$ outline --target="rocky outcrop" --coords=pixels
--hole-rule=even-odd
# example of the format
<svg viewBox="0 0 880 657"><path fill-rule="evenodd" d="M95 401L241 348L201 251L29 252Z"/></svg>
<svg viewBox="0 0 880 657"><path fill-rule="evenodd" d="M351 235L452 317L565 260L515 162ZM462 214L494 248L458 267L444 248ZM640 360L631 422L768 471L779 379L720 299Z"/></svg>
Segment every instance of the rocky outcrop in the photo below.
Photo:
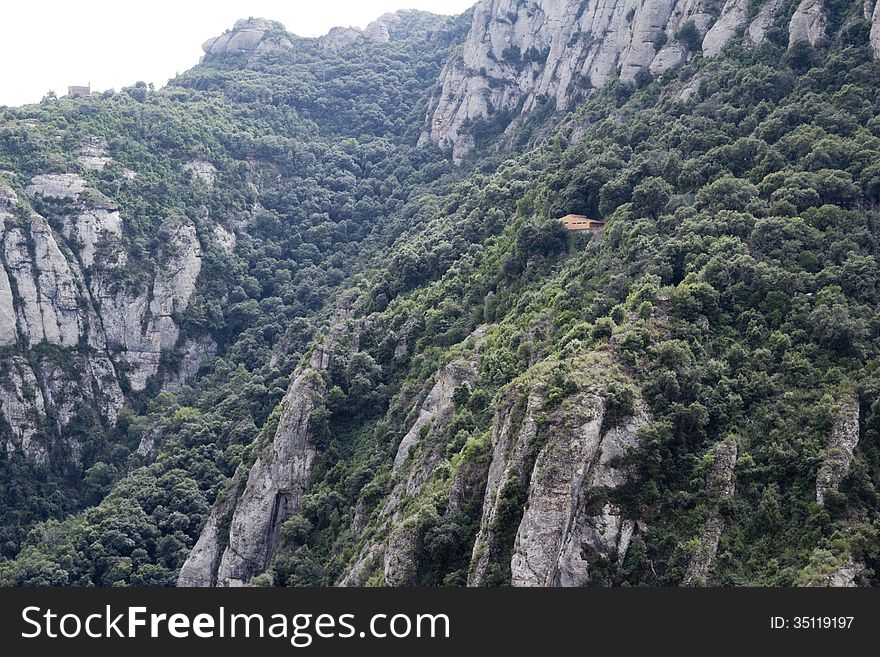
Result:
<svg viewBox="0 0 880 657"><path fill-rule="evenodd" d="M318 46L321 50L330 51L340 51L355 45L361 45L370 43L381 44L406 35L410 33L408 29L418 26L423 27L436 24L443 18L428 13L416 10L398 10L400 11L386 13L371 23L364 30L354 27L334 27L325 35L318 39Z"/></svg>
<svg viewBox="0 0 880 657"><path fill-rule="evenodd" d="M826 448L824 460L818 471L816 482L816 502L824 506L827 490L836 490L848 472L859 440L860 422L860 412L858 398L851 396L840 403L837 420L834 425Z"/></svg>
<svg viewBox="0 0 880 657"><path fill-rule="evenodd" d="M850 556L841 564L833 568L829 571L814 579L804 585L808 587L819 588L853 588L858 586L855 580L864 569L864 565L856 563Z"/></svg>
<svg viewBox="0 0 880 657"><path fill-rule="evenodd" d="M76 199L84 191L86 184L82 177L77 174L63 173L65 174L43 174L35 176L25 190L27 195L33 197L37 195L52 198Z"/></svg>
<svg viewBox="0 0 880 657"><path fill-rule="evenodd" d="M363 30L358 28L337 26L332 28L328 33L318 39L318 45L321 50L330 51L340 51L356 44L364 43L365 37Z"/></svg>
<svg viewBox="0 0 880 657"><path fill-rule="evenodd" d="M74 152L75 157L85 169L97 171L102 171L112 160L107 151L107 142L97 137L88 137L83 142L80 148Z"/></svg>
<svg viewBox="0 0 880 657"><path fill-rule="evenodd" d="M712 57L718 55L726 44L735 37L748 21L750 0L727 0L718 19L707 32L702 44L702 49L704 57Z"/></svg>
<svg viewBox="0 0 880 657"><path fill-rule="evenodd" d="M238 586L246 584L267 568L280 538L281 525L299 509L302 495L306 492L316 452L309 439L309 423L311 414L325 393L323 380L318 372L310 367L297 374L282 403L282 414L272 442L258 457L248 476L244 490L235 507L229 529L229 540L220 560L217 572L217 583L222 586Z"/></svg>
<svg viewBox="0 0 880 657"><path fill-rule="evenodd" d="M827 20L824 4L824 0L801 0L789 24L789 43L792 44L798 41L806 41L815 46L825 35Z"/></svg>
<svg viewBox="0 0 880 657"><path fill-rule="evenodd" d="M880 3L874 3L871 21L872 27L870 33L870 42L875 58L880 59Z"/></svg>
<svg viewBox="0 0 880 657"><path fill-rule="evenodd" d="M405 586L415 584L415 577L418 565L417 556L421 543L421 538L417 528L414 524L403 524L394 528L388 540L384 555L384 575L385 583L390 586Z"/></svg>
<svg viewBox="0 0 880 657"><path fill-rule="evenodd" d="M202 160L193 160L183 165L183 170L191 173L209 187L213 187L217 177L217 168L210 162Z"/></svg>
<svg viewBox="0 0 880 657"><path fill-rule="evenodd" d="M723 3L718 0L609 0L605 2L583 2L579 0L484 0L475 7L472 26L460 54L449 59L441 75L440 89L429 108L427 126L423 137L453 149L453 157L459 160L474 144L467 130L469 123L486 118L496 120L533 109L541 98L552 97L558 110L568 110L588 88L598 87L618 75L624 80L632 80L641 70L659 75L682 64L696 53L674 36L683 25L692 21L700 37L705 36L715 18L720 15ZM725 36L736 31L718 29L707 42L711 50L720 50ZM742 16L741 8L730 12L726 24L733 26Z"/></svg>
<svg viewBox="0 0 880 657"><path fill-rule="evenodd" d="M623 562L635 527L634 521L623 518L619 509L604 497L604 493L621 485L627 479L621 461L629 449L637 447L637 430L648 423L646 409L639 407L634 416L612 429L604 429L606 405L603 397L592 392L576 396L547 431L547 440L536 460L529 487L527 505L517 531L511 563L511 583L515 586L582 586L590 583L595 562Z"/></svg>
<svg viewBox="0 0 880 657"><path fill-rule="evenodd" d="M498 545L498 524L499 512L512 489L522 485L529 474L526 470L528 449L537 436L536 417L544 403L543 396L536 392L529 393L514 386L504 392L493 420L492 435L492 457L488 473L483 505L480 528L475 541L468 579L469 586L480 586L486 583L490 565L498 560L499 553L503 553L504 546Z"/></svg>
<svg viewBox="0 0 880 657"><path fill-rule="evenodd" d="M706 490L709 497L710 510L698 545L691 557L683 582L685 586L706 585L709 571L714 562L721 536L724 530L724 518L718 505L724 498L732 498L735 492L734 473L738 452L736 439L730 438L717 444L712 451L713 462L706 479Z"/></svg>
<svg viewBox="0 0 880 657"><path fill-rule="evenodd" d="M278 22L259 18L241 19L235 23L232 29L219 36L210 39L203 44L202 48L206 55L220 55L232 53L241 53L257 55L274 52L282 52L290 49L293 45L286 33L284 26Z"/></svg>
<svg viewBox="0 0 880 657"><path fill-rule="evenodd" d="M747 32L748 40L751 45L758 46L764 43L768 31L776 20L780 8L785 0L770 0L762 5L758 12L749 25Z"/></svg>
<svg viewBox="0 0 880 657"><path fill-rule="evenodd" d="M359 557L339 583L344 586L361 586L378 569L385 583L394 586L414 585L413 579L418 567L417 559L420 537L412 524L412 519L404 518L402 512L407 500L417 496L433 478L436 470L446 459L447 431L455 416L453 393L462 384L475 384L480 352L488 326L480 326L471 335L473 348L465 355L452 361L438 371L431 388L422 403L413 412L416 416L398 447L392 470L397 478L394 486L378 512L378 520L374 521L383 531L376 533L378 540L369 540L362 546ZM456 505L450 500L450 510Z"/></svg>
<svg viewBox="0 0 880 657"><path fill-rule="evenodd" d="M491 435L492 453L487 477L479 530L474 545L467 585L505 584L498 576L509 577L513 586L581 586L596 582L596 564L623 562L638 524L633 519L626 519L608 495L629 477L622 460L637 444L637 432L650 421L642 401L635 400L633 414L611 425L603 385L610 372L600 367L581 373L590 382L559 405L547 410L541 385L526 379L507 388L497 400Z"/></svg>
<svg viewBox="0 0 880 657"><path fill-rule="evenodd" d="M473 384L476 376L473 361L457 360L452 362L440 371L433 386L419 410L417 418L401 441L398 448L393 464L392 472L396 474L408 459L412 449L418 442L420 434L424 427L428 427L433 423L445 426L454 412L452 397L456 387L464 383Z"/></svg>
<svg viewBox="0 0 880 657"><path fill-rule="evenodd" d="M115 266L95 273L91 285L93 294L99 304L108 345L121 351L120 355L129 368L128 377L133 390L144 389L149 378L157 373L162 353L175 350L180 332L174 316L185 311L192 296L201 267L202 250L193 224L189 220L167 219L161 229L171 252L156 273L149 291L118 287L114 282L118 270Z"/></svg>
<svg viewBox="0 0 880 657"><path fill-rule="evenodd" d="M216 504L195 547L182 568L178 582L180 586L203 586L214 585L228 587L247 585L257 575L265 571L280 539L281 525L299 510L302 497L307 489L317 452L310 439L310 421L312 413L326 395L326 381L324 373L332 364L332 358L341 340L350 332L353 307L346 301L341 301L326 341L314 350L308 364L297 368L280 407L280 415L276 429L264 444L254 446L259 451L256 460L247 473L237 473L231 491Z"/></svg>
<svg viewBox="0 0 880 657"><path fill-rule="evenodd" d="M233 479L231 488L221 494L219 503L215 505L195 545L191 551L178 576L177 587L211 587L217 584L216 574L223 551L223 541L228 533L228 524L245 479L237 472Z"/></svg>
<svg viewBox="0 0 880 657"><path fill-rule="evenodd" d="M197 339L187 340L180 350L180 362L176 371L167 374L163 388L171 392L180 392L186 382L195 379L202 366L217 355L217 345L211 338L203 337Z"/></svg>
<svg viewBox="0 0 880 657"><path fill-rule="evenodd" d="M33 371L28 362L18 355L0 362L0 415L7 426L5 431L0 431L0 441L7 452L20 451L34 463L43 464L48 460L48 447L37 439L40 427L45 417L45 405L43 396Z"/></svg>
<svg viewBox="0 0 880 657"><path fill-rule="evenodd" d="M82 265L87 269L92 267L95 263L95 254L99 246L106 246L107 251L113 251L117 258L125 258L121 248L122 228L122 221L118 208L109 199L101 198L92 202L77 215L64 217L63 231L64 237L76 245ZM116 261L111 264L121 264Z"/></svg>
<svg viewBox="0 0 880 657"><path fill-rule="evenodd" d="M202 251L192 222L171 217L162 224L164 254L150 284L139 288L123 282L129 262L123 242L124 221L116 203L91 187L77 173L34 175L24 191L50 220L29 208L7 184L0 187L0 346L18 349L19 358L2 379L2 414L8 426L0 438L8 448L20 449L38 462L45 459L45 448L64 434L64 428L89 407L111 426L125 402L120 383L125 369L133 390L144 389L149 378L157 374L162 353L176 350L179 334L176 317L186 309L200 271ZM217 348L212 342L197 338L182 345L179 370L166 376L169 388L179 388ZM66 442L69 458L78 459L79 445ZM38 433L45 444L41 450L31 446ZM103 148L102 144L86 139L89 148ZM32 413L20 413L20 405L31 405ZM49 345L38 352L33 350L39 345ZM29 392L32 386L39 394Z"/></svg>

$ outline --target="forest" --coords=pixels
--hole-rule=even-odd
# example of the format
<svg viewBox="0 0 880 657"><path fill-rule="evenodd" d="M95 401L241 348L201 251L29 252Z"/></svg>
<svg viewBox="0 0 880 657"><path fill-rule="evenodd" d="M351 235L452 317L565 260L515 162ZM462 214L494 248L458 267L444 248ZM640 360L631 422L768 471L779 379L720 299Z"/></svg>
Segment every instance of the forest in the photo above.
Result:
<svg viewBox="0 0 880 657"><path fill-rule="evenodd" d="M529 389L541 392L523 473L501 489L484 584L509 585L512 555L543 447L576 415L580 395L601 389L609 431L641 409L650 419L618 467L629 474L620 486L591 488L589 506L613 505L637 527L623 559L590 556L590 584L664 587L682 583L708 518L721 518L725 527L709 577L717 585L780 586L814 584L845 564L857 564L856 584L877 585L880 562L880 241L880 67L871 54L868 22L859 17L831 25L831 37L814 47L777 28L758 49L727 48L719 58L697 58L661 77L610 80L567 113L556 112L549 101L519 124L502 111L482 123L475 150L456 166L445 149L418 141L434 81L471 24L467 14L452 19L424 18L400 38L329 53L303 38L288 53L211 57L159 90L144 84L76 99L47 96L39 105L0 109L0 181L19 191L34 174L76 169L72 151L89 134L106 140L114 163L84 174L94 188L115 200L124 219L123 246L130 259L118 286L143 286L161 265L163 218L186 217L206 245L216 222L238 237L233 251L205 247L195 293L179 322L182 340L209 336L218 350L179 391L164 390L158 375L142 390L124 390L128 402L111 428L84 410L65 430L84 445L79 460L59 458L39 466L15 451L0 450L0 584L16 586L172 586L211 513L275 435L291 377L326 338L338 307L348 306L365 331L342 338L322 381L326 391L308 420L316 460L299 507L281 527L280 542L255 586L337 585L349 574L366 549L403 525L418 535L406 584L464 586L472 569L497 418L512 397L512 424L522 423ZM473 378L455 386L449 419L422 427L413 462L429 449L436 462L427 480L400 499L391 525L384 510L409 472L393 468L396 453L440 371L478 352ZM840 483L817 502L816 482L841 405L857 405L858 450ZM735 495L718 497L709 485L716 446L722 441L736 442ZM568 233L556 219L571 212L606 221L602 233ZM214 163L219 183L200 185L181 164L194 158ZM51 222L66 210L47 199L31 199L7 227L34 209ZM382 568L368 568L362 584L389 584ZM146 437L158 445L153 459L138 449ZM139 174L120 186L123 167ZM3 360L20 347L0 347ZM46 343L31 350L64 351Z"/></svg>

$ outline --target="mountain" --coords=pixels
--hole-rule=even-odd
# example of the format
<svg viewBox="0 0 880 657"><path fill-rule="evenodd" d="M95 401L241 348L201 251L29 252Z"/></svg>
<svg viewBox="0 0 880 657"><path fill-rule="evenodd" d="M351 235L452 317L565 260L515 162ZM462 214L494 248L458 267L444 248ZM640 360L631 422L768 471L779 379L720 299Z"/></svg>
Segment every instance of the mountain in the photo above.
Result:
<svg viewBox="0 0 880 657"><path fill-rule="evenodd" d="M203 61L159 90L144 86L0 110L0 515L0 582L11 585L515 585L876 585L880 469L878 204L880 200L880 9L862 0L483 1L461 16L445 17L410 11L383 16L365 29L336 28L320 39L299 38L274 21L250 17L203 45ZM599 231L568 231L557 218L573 213L605 223Z"/></svg>

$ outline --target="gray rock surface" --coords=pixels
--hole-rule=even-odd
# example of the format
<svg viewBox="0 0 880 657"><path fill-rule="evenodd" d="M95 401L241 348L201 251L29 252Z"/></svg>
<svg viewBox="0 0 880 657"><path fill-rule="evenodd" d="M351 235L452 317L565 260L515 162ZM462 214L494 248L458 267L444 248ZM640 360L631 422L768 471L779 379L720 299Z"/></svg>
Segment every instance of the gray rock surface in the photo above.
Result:
<svg viewBox="0 0 880 657"><path fill-rule="evenodd" d="M9 428L9 432L0 432L0 440L7 452L19 450L28 458L38 464L45 464L48 459L48 447L37 439L39 428L45 417L45 405L42 393L33 371L27 361L19 355L0 361L0 414Z"/></svg>
<svg viewBox="0 0 880 657"><path fill-rule="evenodd" d="M107 151L107 144L104 140L97 137L88 137L83 142L81 146L74 154L79 162L85 169L97 171L102 171L112 160Z"/></svg>
<svg viewBox="0 0 880 657"><path fill-rule="evenodd" d="M841 482L848 472L854 453L859 441L859 434L860 412L858 400L854 395L840 402L838 415L826 448L824 460L817 473L816 486L816 500L818 504L824 505L827 490L837 490Z"/></svg>
<svg viewBox="0 0 880 657"><path fill-rule="evenodd" d="M768 0L760 9L749 25L747 32L749 42L753 45L758 46L764 43L767 32L773 24L784 1L785 0Z"/></svg>
<svg viewBox="0 0 880 657"><path fill-rule="evenodd" d="M220 501L213 507L208 520L182 568L178 576L177 587L211 587L217 584L216 572L223 552L222 541L224 532L228 533L228 528L223 527L229 520L241 491L245 479L236 473L231 488L222 495Z"/></svg>
<svg viewBox="0 0 880 657"><path fill-rule="evenodd" d="M266 444L255 446L260 451L254 464L247 473L236 473L231 491L216 504L196 545L182 568L178 582L182 586L216 586L233 587L248 585L255 576L265 571L280 539L281 526L299 509L302 497L307 489L317 452L310 439L309 427L311 412L322 402L327 390L323 372L330 367L333 355L340 342L349 332L354 310L347 301L340 301L328 336L323 345L315 349L308 364L297 369L281 404L281 412L276 430ZM228 529L221 530L227 519Z"/></svg>
<svg viewBox="0 0 880 657"><path fill-rule="evenodd" d="M217 582L222 586L238 586L250 583L251 579L266 569L278 543L282 524L298 510L302 496L306 492L316 452L309 439L309 417L325 392L323 380L317 371L307 368L296 376L282 403L283 409L280 421L271 444L259 457L251 469L243 492L236 505L229 528L229 540L221 558L217 573Z"/></svg>
<svg viewBox="0 0 880 657"><path fill-rule="evenodd" d="M873 11L871 21L872 27L870 33L870 42L875 58L880 59L880 3L878 3L873 6Z"/></svg>
<svg viewBox="0 0 880 657"><path fill-rule="evenodd" d="M473 346L471 351L452 361L437 372L433 385L422 403L414 411L415 417L398 449L393 468L396 482L380 509L376 523L381 529L376 540L369 540L362 546L359 557L339 583L344 586L361 585L379 568L386 584L397 586L413 584L412 578L417 570L418 537L401 513L407 501L418 495L433 478L436 470L446 459L447 429L456 415L452 397L454 390L463 383L473 384L476 378L480 352L488 326L479 326L470 337ZM411 454L411 448L416 445L417 449Z"/></svg>
<svg viewBox="0 0 880 657"><path fill-rule="evenodd" d="M208 40L201 46L206 55L219 55L231 53L261 54L275 52L282 52L290 49L293 45L286 33L284 26L278 22L260 18L241 19L235 23L232 29L221 35Z"/></svg>
<svg viewBox="0 0 880 657"><path fill-rule="evenodd" d="M202 250L192 222L168 218L161 227L171 248L171 253L155 275L150 291L144 290L119 289L113 283L114 269L92 277L92 294L99 301L108 346L121 350L121 357L129 367L128 377L133 390L142 390L150 377L157 373L162 352L175 350L180 331L174 319L175 314L185 311L192 296L201 267Z"/></svg>
<svg viewBox="0 0 880 657"><path fill-rule="evenodd" d="M501 547L496 545L496 521L502 502L501 495L504 488L512 478L522 481L528 474L524 469L529 444L535 439L537 432L536 416L543 406L544 398L536 392L529 393L513 386L503 393L499 408L494 417L491 437L493 451L488 473L480 526L474 545L468 580L468 586L479 586L484 585L491 565ZM521 407L525 396L525 408Z"/></svg>
<svg viewBox="0 0 880 657"><path fill-rule="evenodd" d="M415 421L401 441L394 460L392 472L396 474L408 459L411 453L412 448L417 444L420 433L425 426L435 422L440 425L445 425L454 413L452 398L455 388L464 383L473 384L476 376L473 363L465 360L457 360L452 362L440 371L433 386L422 405Z"/></svg>
<svg viewBox="0 0 880 657"><path fill-rule="evenodd" d="M43 174L35 176L25 190L27 196L35 196L40 195L52 198L63 198L76 199L85 188L85 182L79 174L64 173L62 174Z"/></svg>
<svg viewBox="0 0 880 657"><path fill-rule="evenodd" d="M217 169L212 163L202 160L193 160L183 165L183 170L192 172L195 177L200 180L209 187L213 187L217 177Z"/></svg>
<svg viewBox="0 0 880 657"><path fill-rule="evenodd" d="M724 46L745 26L748 20L750 0L727 0L718 19L707 32L702 45L702 49L704 57L713 57L719 54Z"/></svg>
<svg viewBox="0 0 880 657"><path fill-rule="evenodd" d="M472 26L460 55L450 57L441 74L441 88L429 108L426 130L422 137L453 148L453 158L459 160L473 145L473 139L465 128L471 122L505 110L527 112L535 107L540 97L554 98L558 110L568 110L588 88L600 86L614 76L631 81L638 72L648 70L657 76L684 63L694 54L673 37L683 24L693 21L701 35L706 35L713 20L721 14L722 3L718 0L610 0L583 2L579 0L483 0L475 7ZM720 49L726 32L719 30L709 40L710 49ZM654 45L666 38L666 44L659 49Z"/></svg>
<svg viewBox="0 0 880 657"><path fill-rule="evenodd" d="M637 444L637 430L648 423L646 412L641 406L635 415L618 427L603 431L606 408L604 398L593 393L584 393L569 401L568 407L547 432L547 440L536 460L531 477L527 504L516 535L511 565L511 582L513 586L581 586L590 582L592 562L595 558L623 562L635 524L623 518L620 511L611 502L604 502L597 511L590 497L599 490L615 488L625 482L626 474L619 464L620 459Z"/></svg>
<svg viewBox="0 0 880 657"><path fill-rule="evenodd" d="M791 19L789 26L789 40L790 44L800 41L807 41L812 45L816 45L820 39L824 39L827 19L823 0L801 0Z"/></svg>
<svg viewBox="0 0 880 657"><path fill-rule="evenodd" d="M732 498L735 493L734 473L738 452L738 446L735 439L729 438L715 445L712 451L713 463L706 477L706 490L710 499L710 510L697 548L692 555L683 582L685 586L706 585L709 571L714 562L721 536L724 530L724 519L719 510L719 502L725 498Z"/></svg>
<svg viewBox="0 0 880 657"><path fill-rule="evenodd" d="M202 251L192 222L168 218L161 227L167 247L161 264L149 285L138 288L122 283L128 261L123 242L124 220L115 202L88 186L79 174L54 174L35 175L24 190L32 199L55 199L48 209L59 207L51 225L43 216L21 206L17 212L18 194L5 183L0 188L0 347L19 347L17 365L6 371L3 416L9 425L0 438L8 448L20 449L36 460L44 458L45 448L31 447L31 438L38 433L53 441L76 416L90 405L106 423L112 425L125 402L116 365L125 365L133 389L142 389L149 378L157 373L162 352L176 350L179 333L175 318L186 309L200 272ZM191 340L181 347L182 366L168 381L179 388L213 352L215 345ZM27 354L29 350L44 342L61 350L49 356ZM69 443L71 458L78 458L79 445ZM20 405L32 404L34 413L21 413ZM55 419L50 428L43 423L47 417ZM34 382L38 395L27 393ZM85 140L91 147L100 148L94 140Z"/></svg>

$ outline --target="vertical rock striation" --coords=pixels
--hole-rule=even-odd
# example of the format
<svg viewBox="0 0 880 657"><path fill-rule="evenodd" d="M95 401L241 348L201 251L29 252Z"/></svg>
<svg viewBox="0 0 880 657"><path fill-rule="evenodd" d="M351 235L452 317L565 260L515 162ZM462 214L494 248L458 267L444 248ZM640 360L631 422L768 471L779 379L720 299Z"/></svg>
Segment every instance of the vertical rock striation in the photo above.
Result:
<svg viewBox="0 0 880 657"><path fill-rule="evenodd" d="M706 488L709 498L710 510L697 548L691 557L683 582L684 586L706 585L708 578L708 574L716 556L721 536L724 530L724 518L718 506L723 499L734 497L735 492L734 473L738 452L738 446L735 439L729 438L716 445L713 449L713 462L706 479Z"/></svg>
<svg viewBox="0 0 880 657"><path fill-rule="evenodd" d="M620 460L637 444L637 430L648 423L646 409L640 408L619 426L609 429L604 427L607 409L605 399L593 393L584 393L570 400L565 415L551 421L552 429L548 429L546 441L536 460L529 485L528 502L517 532L511 564L511 583L515 586L581 586L590 583L594 563L606 561L623 561L636 523L623 517L620 511L605 494L624 483L627 477Z"/></svg>
<svg viewBox="0 0 880 657"><path fill-rule="evenodd" d="M860 412L858 398L851 396L840 403L837 420L834 425L826 448L824 460L817 473L816 486L816 500L818 504L824 505L827 491L836 490L848 472L854 453L859 441L860 423Z"/></svg>
<svg viewBox="0 0 880 657"><path fill-rule="evenodd" d="M333 355L342 339L349 333L353 308L343 301L335 315L328 338L322 346L315 348L308 364L297 369L283 400L277 427L266 444L254 446L259 452L255 462L248 472L237 472L231 488L216 504L196 544L181 570L178 579L179 586L240 586L249 584L253 578L267 569L280 537L281 526L299 509L302 496L306 492L317 452L310 439L310 420L313 410L322 403L326 392L325 372L331 365Z"/></svg>
<svg viewBox="0 0 880 657"><path fill-rule="evenodd" d="M800 41L806 41L815 46L825 35L827 20L824 4L824 0L801 0L791 19L789 26L789 38L790 44Z"/></svg>
<svg viewBox="0 0 880 657"><path fill-rule="evenodd" d="M560 0L482 0L474 10L473 23L460 55L450 58L441 74L440 89L430 106L424 139L452 147L454 159L459 159L475 144L467 129L475 120L497 120L534 109L544 99L551 98L558 110L568 110L585 91L619 75L624 80L633 80L641 70L658 75L679 66L694 55L693 45L675 37L681 28L691 22L702 41L725 4L720 0ZM748 16L743 2L728 1L721 26L714 31L705 46L714 54L743 27Z"/></svg>

